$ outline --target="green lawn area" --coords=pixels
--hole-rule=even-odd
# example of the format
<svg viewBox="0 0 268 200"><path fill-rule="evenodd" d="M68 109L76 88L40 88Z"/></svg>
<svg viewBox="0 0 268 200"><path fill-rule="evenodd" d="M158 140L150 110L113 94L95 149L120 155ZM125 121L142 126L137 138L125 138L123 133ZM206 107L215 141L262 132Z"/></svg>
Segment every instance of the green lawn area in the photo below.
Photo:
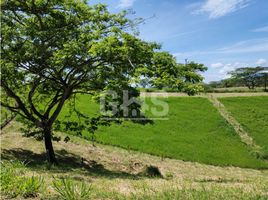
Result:
<svg viewBox="0 0 268 200"><path fill-rule="evenodd" d="M268 151L268 97L266 96L256 96L254 97L236 97L220 98L220 100L225 106L240 123L243 127L254 140L256 143L264 148Z"/></svg>
<svg viewBox="0 0 268 200"><path fill-rule="evenodd" d="M242 167L259 168L267 168L267 163L257 159L251 154L249 149L242 143L232 128L220 115L210 102L205 98L190 97L184 98L173 97L173 98L164 99L169 105L169 112L168 116L169 120L161 121L156 121L152 124L141 125L127 121L120 125L113 124L111 127L101 127L97 132L97 141L101 143L108 144L156 155L189 161L196 161L202 163L225 166L230 165ZM85 113L93 115L98 112L99 107L95 102L94 104L88 95L80 96L77 104L77 108ZM90 139L90 134L84 131L83 136ZM68 114L68 109L64 109L61 117ZM72 116L73 120L77 120L77 117ZM152 116L148 112L147 117ZM153 104L148 102L150 106Z"/></svg>

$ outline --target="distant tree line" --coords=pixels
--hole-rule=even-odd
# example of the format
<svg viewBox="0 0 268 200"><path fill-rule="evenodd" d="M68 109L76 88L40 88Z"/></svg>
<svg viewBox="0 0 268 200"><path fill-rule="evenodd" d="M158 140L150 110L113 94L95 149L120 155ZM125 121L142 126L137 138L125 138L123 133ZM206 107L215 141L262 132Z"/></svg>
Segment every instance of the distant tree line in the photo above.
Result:
<svg viewBox="0 0 268 200"><path fill-rule="evenodd" d="M212 88L220 88L239 87L246 87L253 90L257 87L264 87L267 83L267 74L261 73L263 71L268 70L268 67L263 67L257 66L259 67L248 67L238 68L234 70L229 72L228 75L230 75L230 77L219 81L213 81L208 84L207 87Z"/></svg>

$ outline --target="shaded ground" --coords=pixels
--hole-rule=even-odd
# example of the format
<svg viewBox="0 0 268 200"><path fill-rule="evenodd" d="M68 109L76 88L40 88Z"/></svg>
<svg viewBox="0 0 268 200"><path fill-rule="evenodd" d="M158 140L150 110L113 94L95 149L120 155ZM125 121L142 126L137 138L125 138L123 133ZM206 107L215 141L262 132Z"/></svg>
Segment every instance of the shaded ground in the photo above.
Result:
<svg viewBox="0 0 268 200"><path fill-rule="evenodd" d="M2 148L1 151L2 159L14 159L28 162L29 174L37 173L45 178L45 182L49 185L52 180L56 177L63 178L69 178L79 181L85 181L91 184L95 191L110 192L118 192L125 195L147 191L152 192L163 191L171 189L188 188L204 188L209 189L217 187L217 191L235 188L249 193L264 194L267 192L268 178L268 170L262 170L243 169L234 167L218 167L191 162L185 162L178 160L166 159L137 152L129 151L114 147L108 146L98 145L94 147L88 142L79 138L71 137L71 142L54 142L56 152L61 164L60 167L52 168L48 171L43 159L45 158L43 144L42 142L38 142L33 139L21 137L18 124L13 122L10 126L5 129L1 135ZM152 165L158 167L165 178L152 178L140 175L146 165ZM80 162L83 157L83 164Z"/></svg>

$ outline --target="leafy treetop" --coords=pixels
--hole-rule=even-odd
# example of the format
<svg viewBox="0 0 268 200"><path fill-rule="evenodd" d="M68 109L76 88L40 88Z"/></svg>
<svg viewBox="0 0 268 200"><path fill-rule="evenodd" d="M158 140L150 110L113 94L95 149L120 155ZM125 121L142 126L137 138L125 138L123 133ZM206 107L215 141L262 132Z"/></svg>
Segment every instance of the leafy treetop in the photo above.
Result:
<svg viewBox="0 0 268 200"><path fill-rule="evenodd" d="M2 94L1 105L18 114L33 127L37 129L32 135L39 134L44 139L49 163L57 163L51 141L53 125L58 117L66 101L72 98L76 99L76 94L83 93L97 94L101 91L110 90L120 91L126 89L134 96L138 96L138 92L132 86L131 81L143 74L152 78L153 83L162 87L160 83L162 78L164 85L170 84L179 88L191 94L197 92L196 85L202 78L194 72L204 69L202 65L191 63L186 66L177 65L172 56L165 52L159 52L160 45L143 41L134 35L131 30L140 20L131 21L126 16L126 11L118 14L110 14L105 5L99 4L90 7L86 1L74 0L3 0L1 4L1 14L2 18L1 31L1 90ZM95 124L96 118L92 126L96 129Z"/></svg>

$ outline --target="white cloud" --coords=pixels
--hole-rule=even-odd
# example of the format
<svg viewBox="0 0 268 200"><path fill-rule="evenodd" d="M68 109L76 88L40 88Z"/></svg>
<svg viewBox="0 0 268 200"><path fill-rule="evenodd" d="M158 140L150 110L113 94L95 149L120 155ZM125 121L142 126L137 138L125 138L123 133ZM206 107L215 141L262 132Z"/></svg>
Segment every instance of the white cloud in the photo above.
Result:
<svg viewBox="0 0 268 200"><path fill-rule="evenodd" d="M265 27L262 27L252 30L254 32L268 32L268 26L263 26Z"/></svg>
<svg viewBox="0 0 268 200"><path fill-rule="evenodd" d="M120 0L118 7L123 9L127 8L132 7L135 1L136 0Z"/></svg>
<svg viewBox="0 0 268 200"><path fill-rule="evenodd" d="M190 57L198 55L204 55L223 54L230 54L249 53L264 52L268 52L268 38L258 38L260 39L256 39L246 40L235 43L232 45L226 47L220 48L213 50L196 51L184 52L177 52L173 54L176 57Z"/></svg>
<svg viewBox="0 0 268 200"><path fill-rule="evenodd" d="M259 39L255 39L247 40L236 43L235 44L228 47L222 48L217 50L220 52L225 53L242 53L259 52L264 52L268 51L268 38L263 38Z"/></svg>
<svg viewBox="0 0 268 200"><path fill-rule="evenodd" d="M215 63L211 64L211 67L214 68L220 68L224 66L224 64L219 62L220 63Z"/></svg>
<svg viewBox="0 0 268 200"><path fill-rule="evenodd" d="M231 64L225 64L223 68L219 70L219 73L222 78L230 78L230 75L227 73L234 70L236 68Z"/></svg>
<svg viewBox="0 0 268 200"><path fill-rule="evenodd" d="M237 62L233 63L225 63L227 64L222 63L218 62L220 63L214 63L209 66L213 67L211 68L218 69L217 74L218 72L218 77L221 79L226 78L230 78L230 74L227 73L230 72L238 68L243 67L249 67L249 65L244 63ZM215 71L214 74L215 76Z"/></svg>
<svg viewBox="0 0 268 200"><path fill-rule="evenodd" d="M230 75L227 73L230 72L238 68L242 67L246 67L250 66L248 64L244 64L239 62L236 62L234 63L223 64L222 68L220 69L218 73L219 73L220 77L225 78L230 78Z"/></svg>
<svg viewBox="0 0 268 200"><path fill-rule="evenodd" d="M261 66L263 66L267 64L267 63L266 59L261 58L257 60L256 65Z"/></svg>
<svg viewBox="0 0 268 200"><path fill-rule="evenodd" d="M199 9L193 12L195 14L208 13L210 18L212 19L222 17L228 14L236 11L246 7L250 4L248 2L251 0L206 0L201 6Z"/></svg>

